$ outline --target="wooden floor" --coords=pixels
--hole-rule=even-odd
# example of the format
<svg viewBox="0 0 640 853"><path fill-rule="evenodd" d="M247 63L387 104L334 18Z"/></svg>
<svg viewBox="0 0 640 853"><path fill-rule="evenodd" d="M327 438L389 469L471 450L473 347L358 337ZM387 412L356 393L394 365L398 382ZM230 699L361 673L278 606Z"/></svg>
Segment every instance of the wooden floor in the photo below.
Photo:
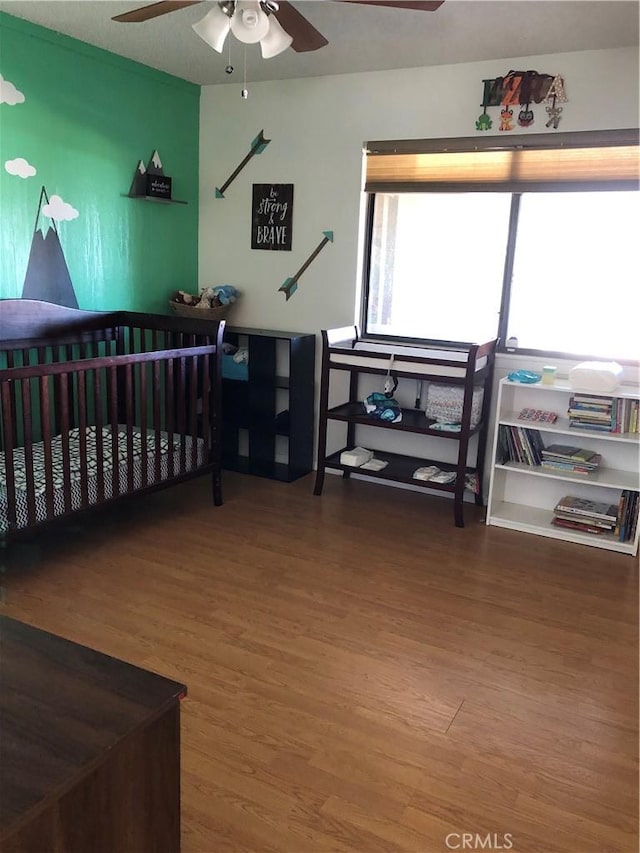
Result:
<svg viewBox="0 0 640 853"><path fill-rule="evenodd" d="M183 853L262 851L305 853L501 849L539 853L637 852L637 562L632 557L483 526L480 511L471 505L465 530L454 529L449 501L328 476L322 498L313 497L310 477L291 485L225 474L225 506L212 508L206 479L177 487L66 527L11 550L4 576L4 613L189 684L189 696L183 704Z"/></svg>

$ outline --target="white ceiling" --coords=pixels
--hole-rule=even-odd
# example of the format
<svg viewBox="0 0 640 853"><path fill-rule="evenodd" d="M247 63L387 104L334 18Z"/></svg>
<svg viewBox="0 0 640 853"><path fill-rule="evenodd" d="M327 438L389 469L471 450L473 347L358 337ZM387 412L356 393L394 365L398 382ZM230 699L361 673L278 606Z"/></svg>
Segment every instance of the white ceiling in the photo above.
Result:
<svg viewBox="0 0 640 853"><path fill-rule="evenodd" d="M247 68L249 80L256 81L446 64L542 54L638 45L639 2L630 0L447 0L435 13L370 6L326 0L295 0L294 4L329 41L329 45L315 52L299 53L289 50L274 58L263 61L258 44L247 46ZM236 82L243 63L243 47L229 36L234 75L224 74L228 60L227 45L222 56L208 47L190 27L212 7L207 1L137 25L112 22L111 16L148 4L143 0L0 0L1 10L196 83L211 84Z"/></svg>

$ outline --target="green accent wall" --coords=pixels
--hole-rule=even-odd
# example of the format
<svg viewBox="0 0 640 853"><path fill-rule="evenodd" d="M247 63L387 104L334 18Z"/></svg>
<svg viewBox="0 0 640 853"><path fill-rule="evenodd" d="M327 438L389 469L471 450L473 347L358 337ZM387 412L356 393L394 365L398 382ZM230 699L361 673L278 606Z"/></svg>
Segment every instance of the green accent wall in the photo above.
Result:
<svg viewBox="0 0 640 853"><path fill-rule="evenodd" d="M168 296L175 288L197 291L199 119L200 87L0 12L0 75L24 94L24 103L0 103L0 298L21 297L42 185L50 198L56 194L78 211L78 218L57 223L58 234L80 308L99 310L123 309L166 313ZM146 165L157 148L165 173L173 178L173 198L187 201L188 205L147 202L126 197L139 159ZM23 178L7 173L6 163L22 157L38 171L35 176ZM46 232L49 220L41 215L38 220Z"/></svg>

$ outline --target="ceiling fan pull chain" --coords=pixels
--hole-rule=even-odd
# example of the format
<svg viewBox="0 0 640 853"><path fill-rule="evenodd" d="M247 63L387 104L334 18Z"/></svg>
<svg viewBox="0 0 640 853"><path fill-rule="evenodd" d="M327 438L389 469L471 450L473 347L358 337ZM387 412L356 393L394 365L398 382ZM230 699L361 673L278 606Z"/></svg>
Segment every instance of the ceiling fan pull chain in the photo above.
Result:
<svg viewBox="0 0 640 853"><path fill-rule="evenodd" d="M245 45L244 50L243 75L243 87L241 95L243 99L248 99L247 76L247 50Z"/></svg>
<svg viewBox="0 0 640 853"><path fill-rule="evenodd" d="M225 68L225 72L229 75L233 73L234 69L231 59L231 39L228 39L228 63Z"/></svg>

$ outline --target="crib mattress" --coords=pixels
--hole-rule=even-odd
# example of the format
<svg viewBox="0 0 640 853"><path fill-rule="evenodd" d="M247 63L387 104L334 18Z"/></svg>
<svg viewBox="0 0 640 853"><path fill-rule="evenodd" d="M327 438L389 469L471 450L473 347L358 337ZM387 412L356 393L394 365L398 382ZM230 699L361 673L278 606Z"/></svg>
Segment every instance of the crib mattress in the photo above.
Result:
<svg viewBox="0 0 640 853"><path fill-rule="evenodd" d="M466 375L468 363L468 353L459 351L431 350L417 347L357 342L355 348L338 352L334 348L330 355L331 363L370 368L385 369L389 366L390 356L394 355L393 366L394 371L416 374L426 374L462 378ZM460 361L460 366L442 365L428 362L432 360ZM485 367L488 357L484 356L476 360L475 368L476 372ZM389 359L367 357L366 352L378 352L389 356ZM402 356L418 357L426 360L422 362L412 362L403 360Z"/></svg>
<svg viewBox="0 0 640 853"><path fill-rule="evenodd" d="M119 490L114 492L114 460L112 452L112 434L110 426L102 429L103 445L103 474L105 499L129 493L128 484L129 456L126 427L118 427L118 453L115 462L119 475ZM149 431L144 455L140 431L134 431L132 464L134 491L157 483L155 471L156 451L155 433ZM28 525L28 509L26 484L27 470L22 447L13 451L17 528L22 529ZM47 519L44 443L33 444L33 467L36 519L41 522ZM62 436L52 438L53 515L58 516L65 514L62 444ZM70 499L71 509L77 510L83 507L80 476L79 429L69 431L70 470L71 492ZM98 491L96 426L86 427L88 506L98 504ZM166 433L161 433L160 448L160 482L170 479L170 460L173 459L173 472L180 470L181 437L174 434L171 444ZM193 437L185 436L185 472L192 472L206 463L206 449L203 439L197 439L196 464L192 460ZM5 454L0 452L0 535L8 531ZM143 454L147 460L146 478L143 477Z"/></svg>

